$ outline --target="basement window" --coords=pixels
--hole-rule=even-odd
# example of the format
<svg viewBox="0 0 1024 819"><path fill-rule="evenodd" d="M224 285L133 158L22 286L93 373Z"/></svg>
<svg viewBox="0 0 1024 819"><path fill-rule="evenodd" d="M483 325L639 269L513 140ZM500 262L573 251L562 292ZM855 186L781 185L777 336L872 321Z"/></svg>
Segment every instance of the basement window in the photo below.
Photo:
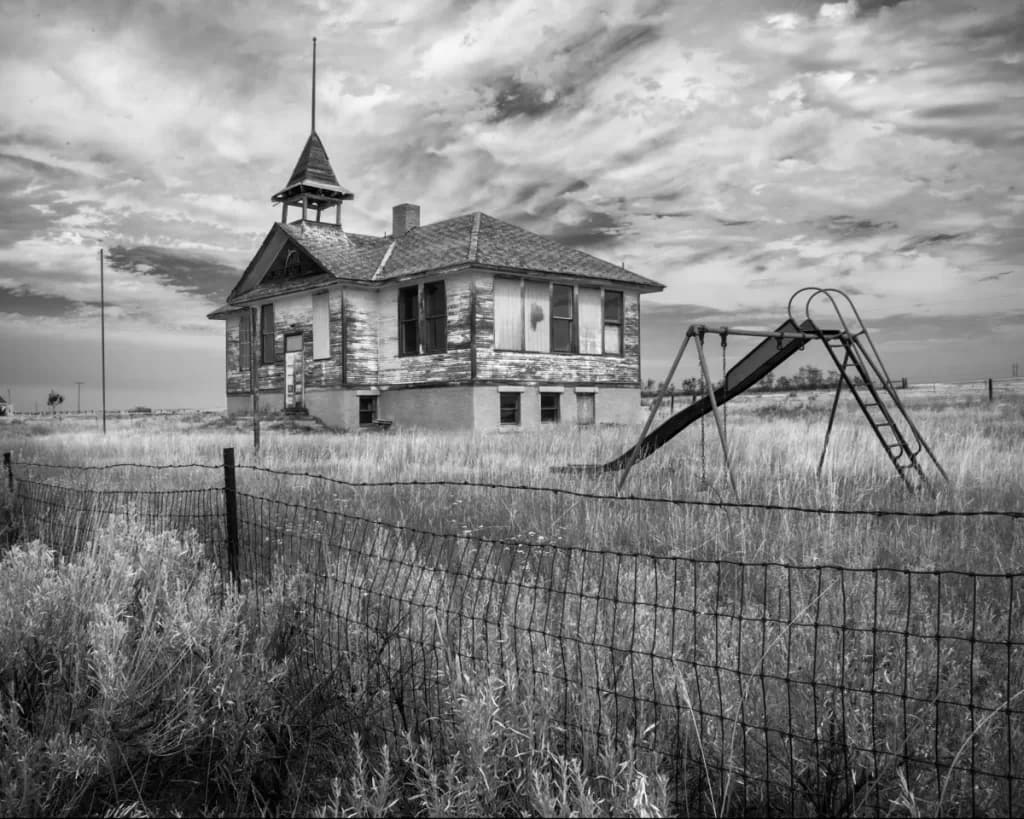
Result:
<svg viewBox="0 0 1024 819"><path fill-rule="evenodd" d="M359 425L362 427L372 426L377 418L377 408L378 396L359 396Z"/></svg>
<svg viewBox="0 0 1024 819"><path fill-rule="evenodd" d="M499 396L500 403L499 408L501 425L520 425L520 393L516 392L501 392Z"/></svg>
<svg viewBox="0 0 1024 819"><path fill-rule="evenodd" d="M543 423L558 423L560 420L560 393L541 392L540 395L540 421Z"/></svg>

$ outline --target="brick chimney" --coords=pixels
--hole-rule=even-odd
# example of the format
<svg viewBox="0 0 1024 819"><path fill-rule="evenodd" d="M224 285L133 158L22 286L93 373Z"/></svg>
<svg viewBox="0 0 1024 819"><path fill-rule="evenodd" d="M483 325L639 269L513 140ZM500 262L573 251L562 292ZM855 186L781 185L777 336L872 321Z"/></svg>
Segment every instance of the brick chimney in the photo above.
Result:
<svg viewBox="0 0 1024 819"><path fill-rule="evenodd" d="M410 230L419 226L420 222L420 206L413 204L406 203L393 206L393 228L392 233L395 238L400 237Z"/></svg>

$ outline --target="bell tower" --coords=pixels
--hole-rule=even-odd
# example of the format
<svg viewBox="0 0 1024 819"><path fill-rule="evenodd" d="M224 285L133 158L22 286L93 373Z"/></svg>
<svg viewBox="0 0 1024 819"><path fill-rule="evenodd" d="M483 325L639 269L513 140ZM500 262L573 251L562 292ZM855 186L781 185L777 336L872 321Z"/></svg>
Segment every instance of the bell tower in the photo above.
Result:
<svg viewBox="0 0 1024 819"><path fill-rule="evenodd" d="M301 207L303 221L308 220L310 210L315 211L315 222L320 223L323 210L336 207L335 224L341 226L341 206L344 200L354 200L354 194L339 184L315 127L316 103L316 38L313 38L312 92L311 107L311 131L309 136L286 186L272 197L272 201L282 205L281 221L286 224L289 205Z"/></svg>

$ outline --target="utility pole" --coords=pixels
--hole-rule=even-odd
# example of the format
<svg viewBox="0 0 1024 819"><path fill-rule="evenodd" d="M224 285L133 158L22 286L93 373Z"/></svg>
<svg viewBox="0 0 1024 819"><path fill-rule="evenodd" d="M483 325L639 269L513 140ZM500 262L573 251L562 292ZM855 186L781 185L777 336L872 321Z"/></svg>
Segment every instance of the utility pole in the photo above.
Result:
<svg viewBox="0 0 1024 819"><path fill-rule="evenodd" d="M1012 377L1016 378L1019 377L1019 363L1012 363Z"/></svg>
<svg viewBox="0 0 1024 819"><path fill-rule="evenodd" d="M101 297L101 374L102 412L102 425L103 433L106 434L106 403L105 380L105 310L104 287L104 252L102 248L99 250Z"/></svg>
<svg viewBox="0 0 1024 819"><path fill-rule="evenodd" d="M80 401L81 393L81 387L84 382L82 381L76 381L77 389L77 412L80 413L81 411L81 405Z"/></svg>

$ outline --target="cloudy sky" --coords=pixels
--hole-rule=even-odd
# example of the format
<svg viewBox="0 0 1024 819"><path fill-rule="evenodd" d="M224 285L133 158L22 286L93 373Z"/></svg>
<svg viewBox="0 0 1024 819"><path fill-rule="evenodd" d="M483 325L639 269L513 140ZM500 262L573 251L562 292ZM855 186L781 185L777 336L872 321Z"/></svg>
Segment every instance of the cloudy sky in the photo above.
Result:
<svg viewBox="0 0 1024 819"><path fill-rule="evenodd" d="M478 210L573 244L666 284L664 293L644 299L644 376L661 379L684 327L693 322L767 328L780 323L790 292L807 285L837 286L854 296L893 373L918 381L1006 376L1024 356L1024 8L1020 0L874 0L824 4L802 0L709 0L594 2L432 0L270 3L97 0L70 3L0 0L0 390L26 410L56 387L73 407L82 380L82 408L99 406L99 248L106 248L108 406L223 407L223 324L204 318L224 298L277 216L269 197L284 185L309 131L310 38L318 36L318 128L340 181L357 194L343 214L348 229L375 235L389 229L392 204L419 202L424 223Z"/></svg>

